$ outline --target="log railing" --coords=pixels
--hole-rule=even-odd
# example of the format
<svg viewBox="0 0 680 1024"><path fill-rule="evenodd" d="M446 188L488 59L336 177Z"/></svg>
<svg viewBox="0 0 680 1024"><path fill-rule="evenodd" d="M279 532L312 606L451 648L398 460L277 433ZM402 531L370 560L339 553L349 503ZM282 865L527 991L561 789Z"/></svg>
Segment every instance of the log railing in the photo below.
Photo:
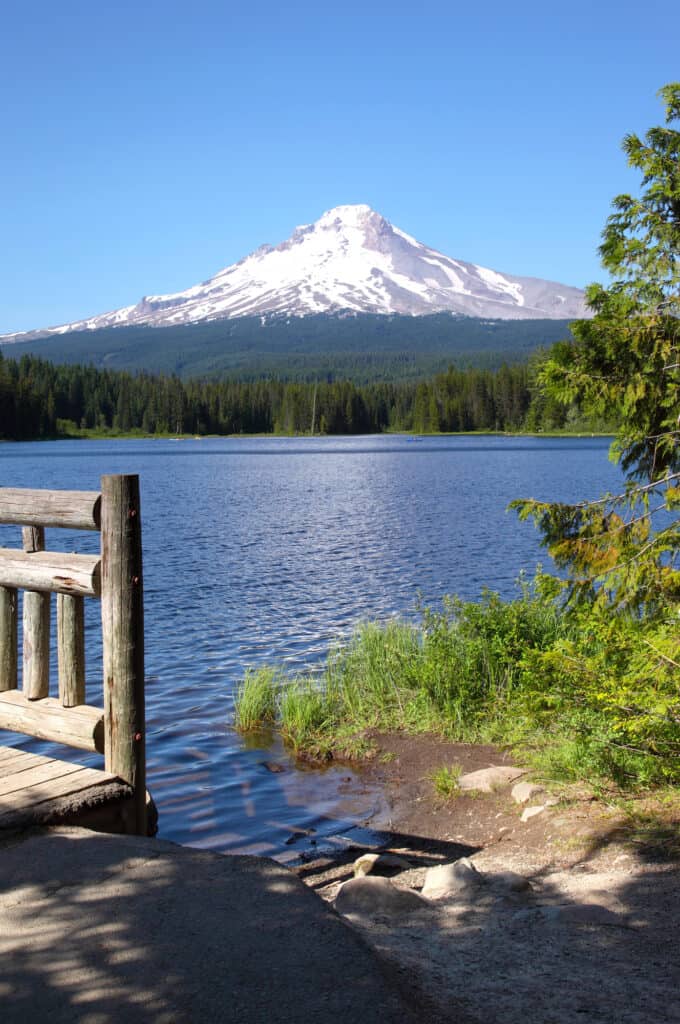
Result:
<svg viewBox="0 0 680 1024"><path fill-rule="evenodd" d="M22 549L0 548L0 727L104 754L106 770L133 786L136 831L146 835L143 590L140 506L138 476L102 476L100 492L55 491L0 488L0 523L22 526ZM86 704L85 677L84 600L101 600L103 655L103 709ZM101 539L100 555L69 554L45 550L45 527L100 531ZM50 696L50 618L52 593L57 593L58 696ZM23 591L22 665L20 674L18 660L18 589Z"/></svg>

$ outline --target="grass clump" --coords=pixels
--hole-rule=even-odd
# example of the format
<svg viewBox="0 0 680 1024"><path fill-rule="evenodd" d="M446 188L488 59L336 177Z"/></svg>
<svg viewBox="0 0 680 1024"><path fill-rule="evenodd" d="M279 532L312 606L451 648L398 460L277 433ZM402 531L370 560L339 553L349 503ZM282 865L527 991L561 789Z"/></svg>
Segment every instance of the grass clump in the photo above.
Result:
<svg viewBox="0 0 680 1024"><path fill-rule="evenodd" d="M442 766L433 771L430 778L436 793L445 800L449 799L459 791L459 781L462 770L461 766L457 765L450 766Z"/></svg>
<svg viewBox="0 0 680 1024"><path fill-rule="evenodd" d="M423 608L419 625L398 621L362 624L346 645L331 652L322 675L303 675L290 680L274 668L247 674L237 696L237 727L243 730L274 722L297 755L315 758L362 756L374 731L432 731L461 742L496 742L520 748L522 756L546 778L569 781L614 782L623 789L680 782L680 658L676 623L610 616L590 607L563 608L553 585L539 577L532 585L522 584L519 599L508 601L486 591L477 603L446 597L440 609ZM445 790L454 784L442 774L434 784Z"/></svg>
<svg viewBox="0 0 680 1024"><path fill-rule="evenodd" d="M332 704L326 693L321 690L312 677L300 677L293 680L282 691L279 706L279 725L284 739L297 754L304 753L309 756L324 759L329 755L332 746L331 737L334 718Z"/></svg>
<svg viewBox="0 0 680 1024"><path fill-rule="evenodd" d="M238 689L235 700L235 728L240 732L246 733L274 723L277 717L278 703L278 696L285 679L282 673L271 667L266 667L255 670L248 670Z"/></svg>

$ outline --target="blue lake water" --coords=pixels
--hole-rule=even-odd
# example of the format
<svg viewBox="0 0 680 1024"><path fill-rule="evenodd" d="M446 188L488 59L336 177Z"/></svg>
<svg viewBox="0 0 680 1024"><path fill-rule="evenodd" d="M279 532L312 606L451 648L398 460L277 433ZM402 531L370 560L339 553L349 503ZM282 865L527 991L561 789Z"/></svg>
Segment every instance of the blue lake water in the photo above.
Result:
<svg viewBox="0 0 680 1024"><path fill-rule="evenodd" d="M621 484L620 471L608 461L607 439L375 436L350 438L278 439L269 438L0 444L0 486L98 490L102 473L138 473L141 480L146 634L148 785L159 807L161 837L223 851L258 851L283 858L302 847L286 845L296 829L313 829L318 840L345 831L372 811L376 795L362 790L351 772L337 766L324 771L296 770L276 740L271 747L244 742L231 728L234 688L248 666L279 661L293 668L319 665L331 644L348 635L359 620L414 614L418 598L434 604L447 592L474 599L484 585L512 597L518 574L550 562L533 528L505 509L518 496L570 501L592 498ZM96 601L88 604L88 701L100 703L100 647ZM47 548L84 552L98 550L98 535L47 530ZM0 544L19 546L18 528L1 528ZM262 762L275 760L287 770L272 774ZM22 738L15 741L36 750L52 747Z"/></svg>

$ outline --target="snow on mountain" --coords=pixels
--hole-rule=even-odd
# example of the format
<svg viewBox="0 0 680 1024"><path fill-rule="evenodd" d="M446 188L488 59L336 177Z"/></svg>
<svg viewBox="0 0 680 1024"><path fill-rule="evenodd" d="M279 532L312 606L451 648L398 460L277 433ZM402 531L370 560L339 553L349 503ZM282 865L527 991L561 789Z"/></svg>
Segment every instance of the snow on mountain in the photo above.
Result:
<svg viewBox="0 0 680 1024"><path fill-rule="evenodd" d="M156 327L255 315L284 314L291 316L348 311L358 313L420 315L446 311L469 316L508 319L550 318L565 319L586 316L582 290L538 279L514 276L447 257L400 230L366 205L343 205L326 212L314 223L298 227L287 241L275 246L265 245L203 283L174 294L146 296L135 305L57 327L4 336L3 341L15 341L78 330L91 330L110 326L147 324Z"/></svg>

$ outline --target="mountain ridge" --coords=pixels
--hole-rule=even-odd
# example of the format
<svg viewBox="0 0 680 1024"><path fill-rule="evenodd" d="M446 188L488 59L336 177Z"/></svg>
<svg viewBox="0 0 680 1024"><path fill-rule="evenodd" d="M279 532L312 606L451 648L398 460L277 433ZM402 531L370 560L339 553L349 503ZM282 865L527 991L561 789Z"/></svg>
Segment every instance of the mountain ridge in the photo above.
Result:
<svg viewBox="0 0 680 1024"><path fill-rule="evenodd" d="M419 242L363 203L334 207L312 223L297 227L289 238L275 246L264 244L237 262L221 270L206 281L179 292L144 296L138 303L67 324L0 336L1 343L23 342L73 332L123 326L163 327L256 316L302 317L321 314L361 314L421 316L437 313L497 319L573 319L587 315L582 289L536 278L506 274L447 256Z"/></svg>

